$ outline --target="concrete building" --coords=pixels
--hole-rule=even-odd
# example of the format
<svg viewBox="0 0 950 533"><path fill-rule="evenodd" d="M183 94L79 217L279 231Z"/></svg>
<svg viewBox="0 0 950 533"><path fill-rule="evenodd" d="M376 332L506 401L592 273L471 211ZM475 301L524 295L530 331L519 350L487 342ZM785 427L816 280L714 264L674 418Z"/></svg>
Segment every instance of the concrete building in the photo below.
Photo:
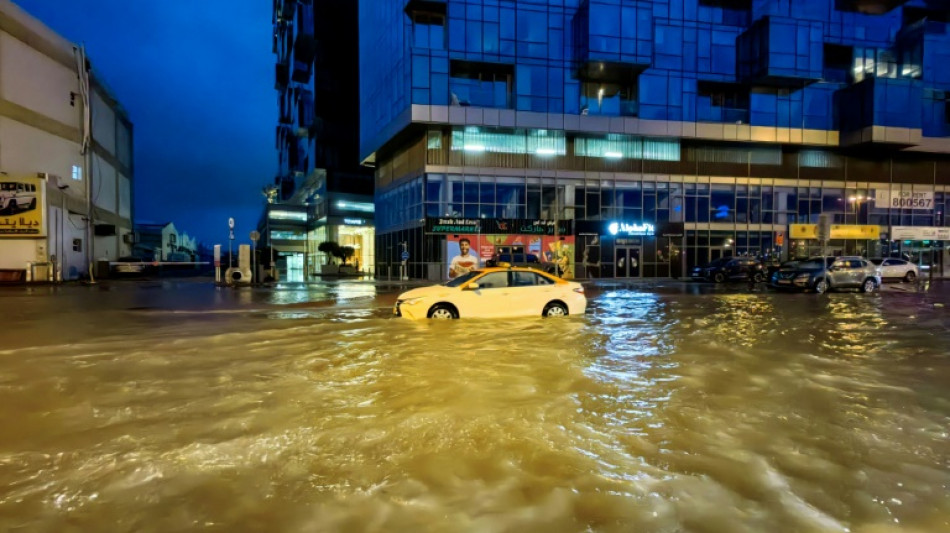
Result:
<svg viewBox="0 0 950 533"><path fill-rule="evenodd" d="M146 261L168 261L172 262L189 261L195 261L198 253L198 242L186 233L179 231L171 221L166 223L137 223L134 227L134 247L132 255Z"/></svg>
<svg viewBox="0 0 950 533"><path fill-rule="evenodd" d="M819 243L809 236L821 214L831 214L834 224L873 227L833 235L829 251L877 255L903 252L950 262L943 242L929 238L897 239L905 227L929 228L920 235L940 234L950 223L945 215L950 199L950 9L946 1L819 0L368 0L360 2L361 157L376 173L377 264L387 270L406 261L411 277L441 279L464 238L484 261L496 253L535 254L545 261L565 261L574 277L663 277L723 255L742 254L794 257L816 253Z"/></svg>
<svg viewBox="0 0 950 533"><path fill-rule="evenodd" d="M273 245L282 279L300 281L309 273L318 272L325 259L317 250L320 243L329 240L354 247L363 270L371 272L375 263L375 238L372 170L360 166L359 143L358 46L357 2L350 0L275 0L273 15L274 35L273 50L276 55L276 86L279 102L279 117L276 131L279 169L273 185L269 189L267 206L258 228L262 235L262 246ZM303 220L279 218L291 212L308 214Z"/></svg>
<svg viewBox="0 0 950 533"><path fill-rule="evenodd" d="M33 209L24 204L0 214L0 247L0 268L12 279L24 279L28 271L40 279L55 277L58 270L63 279L76 279L88 273L90 263L130 255L132 242L133 197L133 129L126 112L96 74L81 48L69 42L7 0L0 1L0 177L10 190L21 186L33 189L36 202ZM14 226L22 222L32 226L27 233Z"/></svg>

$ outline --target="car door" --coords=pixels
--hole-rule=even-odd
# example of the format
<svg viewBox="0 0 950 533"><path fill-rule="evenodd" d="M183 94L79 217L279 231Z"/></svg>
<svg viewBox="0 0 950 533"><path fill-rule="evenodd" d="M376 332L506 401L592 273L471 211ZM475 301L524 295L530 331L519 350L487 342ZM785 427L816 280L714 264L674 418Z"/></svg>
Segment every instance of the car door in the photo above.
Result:
<svg viewBox="0 0 950 533"><path fill-rule="evenodd" d="M452 302L457 306L460 318L495 318L507 315L510 302L509 271L498 271L488 273L472 281L479 285L475 290L466 289L460 290Z"/></svg>
<svg viewBox="0 0 950 533"><path fill-rule="evenodd" d="M836 287L842 287L851 286L853 283L853 275L849 260L838 260L833 263L832 268L829 274L832 281L832 285Z"/></svg>
<svg viewBox="0 0 950 533"><path fill-rule="evenodd" d="M555 286L553 281L533 272L521 271L511 271L510 310L511 316L541 316L545 305L555 297L553 293Z"/></svg>

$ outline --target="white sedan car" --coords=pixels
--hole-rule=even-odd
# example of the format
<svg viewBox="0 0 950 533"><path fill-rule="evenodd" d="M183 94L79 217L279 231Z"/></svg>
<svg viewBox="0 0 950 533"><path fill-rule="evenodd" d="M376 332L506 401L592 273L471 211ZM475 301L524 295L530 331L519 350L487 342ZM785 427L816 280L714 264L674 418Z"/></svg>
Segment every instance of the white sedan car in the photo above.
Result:
<svg viewBox="0 0 950 533"><path fill-rule="evenodd" d="M900 279L907 282L914 282L919 275L919 271L917 265L903 259L893 258L886 258L882 259L872 259L871 262L878 266L880 270L882 279Z"/></svg>
<svg viewBox="0 0 950 533"><path fill-rule="evenodd" d="M496 318L527 316L553 317L585 313L587 303L583 288L579 283L567 281L535 269L512 267L497 267L477 270L454 279L444 284L414 289L399 295L394 308L394 315L415 320L423 319Z"/></svg>

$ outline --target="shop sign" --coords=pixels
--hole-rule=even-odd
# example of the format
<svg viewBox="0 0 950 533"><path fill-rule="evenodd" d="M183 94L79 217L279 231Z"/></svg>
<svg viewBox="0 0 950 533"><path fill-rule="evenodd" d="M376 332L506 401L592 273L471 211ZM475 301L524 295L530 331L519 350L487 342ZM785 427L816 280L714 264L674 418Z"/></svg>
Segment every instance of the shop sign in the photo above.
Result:
<svg viewBox="0 0 950 533"><path fill-rule="evenodd" d="M344 225L363 225L366 223L365 219L353 218L345 218L343 219Z"/></svg>
<svg viewBox="0 0 950 533"><path fill-rule="evenodd" d="M0 237L41 237L47 235L44 220L45 196L45 181L38 178L17 178L2 176L0 180L0 214Z"/></svg>
<svg viewBox="0 0 950 533"><path fill-rule="evenodd" d="M444 234L478 233L508 235L541 235L550 236L557 235L562 236L573 235L571 220L563 220L559 221L540 219L486 219L446 218L426 218L426 232Z"/></svg>
<svg viewBox="0 0 950 533"><path fill-rule="evenodd" d="M492 228L488 230L489 233L506 234L541 235L569 235L573 234L569 220L558 221L556 224L554 220L534 219L493 219L491 222Z"/></svg>
<svg viewBox="0 0 950 533"><path fill-rule="evenodd" d="M469 233L481 233L481 220L476 218L426 218L425 232L429 233L450 234Z"/></svg>
<svg viewBox="0 0 950 533"><path fill-rule="evenodd" d="M950 241L950 227L923 227L901 226L893 226L891 232L891 239L898 241L902 240L919 241L929 240L936 241Z"/></svg>
<svg viewBox="0 0 950 533"><path fill-rule="evenodd" d="M608 233L613 236L651 236L655 235L655 228L653 224L646 223L610 222L607 227Z"/></svg>
<svg viewBox="0 0 950 533"><path fill-rule="evenodd" d="M876 240L880 238L880 226L874 225L831 225L830 239L859 240ZM791 239L805 239L818 240L818 224L791 224L789 230L789 235Z"/></svg>
<svg viewBox="0 0 950 533"><path fill-rule="evenodd" d="M932 210L934 206L934 192L930 191L917 192L894 190L876 190L876 207L881 208L906 209L917 210Z"/></svg>

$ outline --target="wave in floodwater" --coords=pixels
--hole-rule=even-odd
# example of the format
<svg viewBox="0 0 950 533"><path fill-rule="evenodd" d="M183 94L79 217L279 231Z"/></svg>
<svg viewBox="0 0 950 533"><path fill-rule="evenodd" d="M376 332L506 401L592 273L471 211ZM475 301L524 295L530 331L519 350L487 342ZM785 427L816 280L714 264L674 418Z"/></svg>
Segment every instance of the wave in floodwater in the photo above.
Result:
<svg viewBox="0 0 950 533"><path fill-rule="evenodd" d="M196 316L173 309L105 310L87 316L80 331L53 321L29 326L50 342L0 352L0 531L341 531L909 531L950 531L950 317L924 297L841 294L820 298L770 294L682 294L613 290L595 296L589 315L561 320L469 321L418 324L390 318L387 304L373 299L348 306L246 306L238 312Z"/></svg>

